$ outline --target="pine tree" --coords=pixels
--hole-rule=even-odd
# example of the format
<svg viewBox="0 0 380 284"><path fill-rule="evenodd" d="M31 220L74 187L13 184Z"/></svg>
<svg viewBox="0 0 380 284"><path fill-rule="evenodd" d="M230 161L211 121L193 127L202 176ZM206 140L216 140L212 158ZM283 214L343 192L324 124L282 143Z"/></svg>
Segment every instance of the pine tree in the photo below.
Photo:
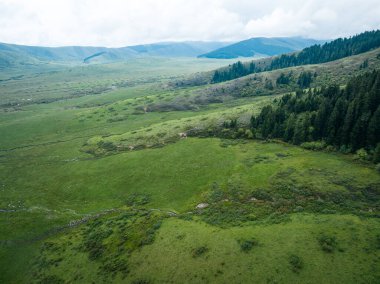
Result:
<svg viewBox="0 0 380 284"><path fill-rule="evenodd" d="M341 38L322 45L314 45L306 48L295 54L285 54L275 58L268 65L267 61L256 61L246 65L239 62L233 64L223 71L223 76L219 76L217 80L212 80L212 83L220 82L237 78L245 75L295 66L323 63L362 53L371 50L371 49L380 47L380 30L366 32L349 38ZM308 88L314 76L304 75L300 78L299 83L302 88ZM363 62L362 67L366 68L368 62Z"/></svg>
<svg viewBox="0 0 380 284"><path fill-rule="evenodd" d="M306 141L325 140L328 144L354 151L365 147L367 151L372 151L380 142L380 71L375 71L357 77L351 78L345 89L341 90L339 86L333 85L319 90L297 91L295 95L287 94L277 101L274 106L265 106L259 115L251 118L251 126L253 131L259 130L263 138L272 137L280 138L298 145Z"/></svg>
<svg viewBox="0 0 380 284"><path fill-rule="evenodd" d="M374 114L373 114L368 126L368 132L367 141L367 145L374 146L380 141L380 104L377 108L377 109Z"/></svg>

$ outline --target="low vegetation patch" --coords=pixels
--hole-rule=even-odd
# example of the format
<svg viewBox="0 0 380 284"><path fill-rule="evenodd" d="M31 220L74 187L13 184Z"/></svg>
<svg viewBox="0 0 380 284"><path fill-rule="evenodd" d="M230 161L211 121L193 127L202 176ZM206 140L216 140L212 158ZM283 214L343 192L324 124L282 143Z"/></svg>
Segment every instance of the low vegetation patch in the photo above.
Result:
<svg viewBox="0 0 380 284"><path fill-rule="evenodd" d="M71 259L70 254L87 254L88 262L97 268L97 276L104 280L112 278L113 279L118 275L122 278L127 277L131 271L129 265L128 259L132 252L146 245L153 244L157 230L160 228L162 219L166 217L164 213L142 210L129 210L116 213L110 217L100 217L84 225L73 234L69 241L63 239L61 243L53 242L45 242L41 248L40 256L36 261L34 268L35 279L42 282L47 276L49 280L60 276L54 274L54 267L71 265ZM73 280L78 280L79 278L72 274Z"/></svg>
<svg viewBox="0 0 380 284"><path fill-rule="evenodd" d="M192 250L192 256L195 258L205 255L209 250L210 249L206 246L201 246L199 247L198 247Z"/></svg>
<svg viewBox="0 0 380 284"><path fill-rule="evenodd" d="M296 273L299 273L302 269L304 266L303 260L298 256L294 254L291 254L289 258L289 263L292 271Z"/></svg>
<svg viewBox="0 0 380 284"><path fill-rule="evenodd" d="M247 252L251 251L253 247L257 246L260 243L254 238L250 239L243 239L238 241L238 242L240 246L241 251L246 252Z"/></svg>
<svg viewBox="0 0 380 284"><path fill-rule="evenodd" d="M318 237L318 241L321 248L324 252L331 253L335 252L335 251L338 247L338 243L336 237L334 236L330 236L323 234Z"/></svg>

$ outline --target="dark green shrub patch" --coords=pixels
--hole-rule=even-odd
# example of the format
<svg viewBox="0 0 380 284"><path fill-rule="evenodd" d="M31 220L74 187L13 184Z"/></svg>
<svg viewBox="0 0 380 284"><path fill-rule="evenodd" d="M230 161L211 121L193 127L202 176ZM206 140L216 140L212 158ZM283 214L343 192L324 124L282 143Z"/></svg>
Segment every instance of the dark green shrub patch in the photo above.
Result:
<svg viewBox="0 0 380 284"><path fill-rule="evenodd" d="M213 205L203 210L201 216L204 221L210 224L219 226L223 227L231 225L235 226L247 221L251 221L255 219L254 213L252 207L246 204L235 203L229 203L221 203Z"/></svg>
<svg viewBox="0 0 380 284"><path fill-rule="evenodd" d="M302 269L304 266L303 260L298 256L294 254L293 254L289 256L289 261L291 268L291 270L296 273L299 273Z"/></svg>
<svg viewBox="0 0 380 284"><path fill-rule="evenodd" d="M126 204L129 206L139 206L148 204L150 201L150 196L145 194L140 194L134 193L130 195L129 195L126 200Z"/></svg>
<svg viewBox="0 0 380 284"><path fill-rule="evenodd" d="M67 242L58 244L50 241L45 242L41 248L41 254L36 260L33 266L33 272L36 280L45 283L61 283L44 276L51 274L53 268L62 265L67 265L71 258L64 254L66 250L76 253L86 253L89 261L95 263L98 268L97 275L106 281L115 278L117 275L123 279L129 275L130 269L128 260L132 252L141 247L153 243L155 238L156 232L160 229L163 219L167 217L166 213L158 211L152 211L134 208L133 210L117 211L112 212L106 216L101 216L85 224L78 230L76 235ZM79 275L73 275L73 282L80 280ZM134 196L135 203L140 204L140 197Z"/></svg>
<svg viewBox="0 0 380 284"><path fill-rule="evenodd" d="M105 247L103 244L103 240L110 236L111 235L113 231L110 229L107 230L102 228L98 228L100 229L93 229L89 230L85 237L83 245L83 249L89 253L89 260L93 260L97 259L102 256L103 252L105 251Z"/></svg>
<svg viewBox="0 0 380 284"><path fill-rule="evenodd" d="M110 276L115 277L117 273L121 273L121 274L123 278L127 276L129 272L129 268L127 260L113 255L106 259L100 267L100 271L97 273L103 276L104 274L107 279L109 275Z"/></svg>
<svg viewBox="0 0 380 284"><path fill-rule="evenodd" d="M303 148L310 150L314 150L318 151L323 150L327 146L325 142L321 141L314 141L312 142L305 142L300 145Z"/></svg>
<svg viewBox="0 0 380 284"><path fill-rule="evenodd" d="M200 246L202 247L198 247L192 250L192 256L195 258L199 257L205 254L209 251L209 248L206 246Z"/></svg>
<svg viewBox="0 0 380 284"><path fill-rule="evenodd" d="M328 236L323 234L318 237L318 241L320 245L322 250L329 253L333 253L337 248L338 244L335 236Z"/></svg>
<svg viewBox="0 0 380 284"><path fill-rule="evenodd" d="M251 251L253 247L258 245L259 244L257 240L254 238L247 240L239 240L238 242L240 246L241 251L246 252L247 252Z"/></svg>
<svg viewBox="0 0 380 284"><path fill-rule="evenodd" d="M102 140L97 143L97 145L98 147L107 151L115 151L117 148L117 146L111 142L109 141L104 141Z"/></svg>

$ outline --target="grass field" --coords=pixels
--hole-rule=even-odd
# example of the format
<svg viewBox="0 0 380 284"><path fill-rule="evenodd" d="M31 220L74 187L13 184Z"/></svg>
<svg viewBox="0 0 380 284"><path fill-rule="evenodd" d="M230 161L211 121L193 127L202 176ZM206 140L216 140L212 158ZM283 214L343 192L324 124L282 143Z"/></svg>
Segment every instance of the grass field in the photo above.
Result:
<svg viewBox="0 0 380 284"><path fill-rule="evenodd" d="M376 283L379 278L380 237L378 220L380 177L373 165L357 161L353 155L312 151L273 141L192 137L180 139L179 133L195 128L206 130L235 117L241 125L247 124L251 115L289 89L248 97L227 96L222 101L210 100L210 86L176 87L171 83L198 71L206 71L223 65L226 61L183 59L137 59L127 63L80 66L46 66L25 71L13 70L1 75L0 146L0 283L250 283ZM346 69L331 64L309 67L323 69L338 81L356 67L365 57L346 61ZM369 52L370 66L377 66L376 52ZM200 203L208 204L203 210L195 208Z"/></svg>

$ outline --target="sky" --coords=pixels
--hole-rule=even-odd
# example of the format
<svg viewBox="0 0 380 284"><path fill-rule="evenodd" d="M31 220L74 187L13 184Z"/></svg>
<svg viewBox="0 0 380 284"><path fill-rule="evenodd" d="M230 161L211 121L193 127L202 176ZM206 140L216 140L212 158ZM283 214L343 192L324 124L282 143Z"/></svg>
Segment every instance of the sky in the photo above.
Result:
<svg viewBox="0 0 380 284"><path fill-rule="evenodd" d="M380 29L380 0L223 0L0 0L0 42L30 45L55 46L82 45L116 47L166 41L236 41L253 37L296 36L319 39L330 39L357 34L366 30Z"/></svg>

